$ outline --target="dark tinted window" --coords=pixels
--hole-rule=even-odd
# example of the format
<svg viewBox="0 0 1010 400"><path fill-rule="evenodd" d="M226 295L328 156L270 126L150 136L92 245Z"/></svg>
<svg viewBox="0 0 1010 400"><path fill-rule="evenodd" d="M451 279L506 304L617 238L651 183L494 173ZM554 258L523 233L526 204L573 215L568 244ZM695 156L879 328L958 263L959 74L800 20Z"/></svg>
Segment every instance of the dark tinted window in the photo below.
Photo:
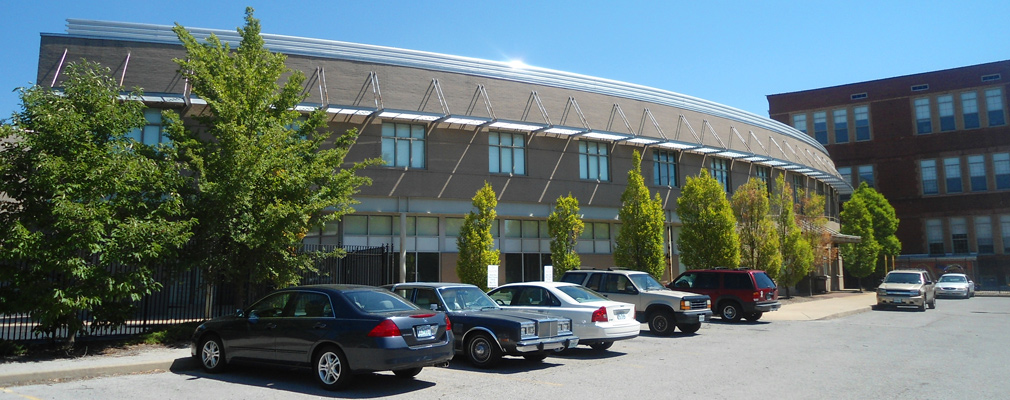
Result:
<svg viewBox="0 0 1010 400"><path fill-rule="evenodd" d="M377 313L394 311L417 310L416 306L391 292L366 290L368 291L364 291L344 292L344 295L357 307L362 311L369 313Z"/></svg>
<svg viewBox="0 0 1010 400"><path fill-rule="evenodd" d="M564 282L579 284L582 284L585 279L586 273L576 272L566 272L562 277L561 281Z"/></svg>
<svg viewBox="0 0 1010 400"><path fill-rule="evenodd" d="M328 296L320 293L302 293L297 297L293 311L294 317L312 317L317 318L322 317L329 318L333 317L333 311Z"/></svg>
<svg viewBox="0 0 1010 400"><path fill-rule="evenodd" d="M584 285L591 289L596 291L600 291L601 274L594 274L590 276L588 282Z"/></svg>
<svg viewBox="0 0 1010 400"><path fill-rule="evenodd" d="M414 303L420 308L428 310L434 309L444 311L444 307L440 303L438 297L434 289L417 289L415 293ZM432 308L433 304L435 308Z"/></svg>
<svg viewBox="0 0 1010 400"><path fill-rule="evenodd" d="M596 291L606 293L632 293L636 290L633 284L629 278L623 275L615 274L606 274L603 280L603 284L601 288Z"/></svg>
<svg viewBox="0 0 1010 400"><path fill-rule="evenodd" d="M522 287L507 287L496 289L488 294L497 303L501 305L511 306L520 305L513 302L518 299L523 289Z"/></svg>
<svg viewBox="0 0 1010 400"><path fill-rule="evenodd" d="M753 274L753 275L759 289L771 289L776 287L775 283L766 273L762 272L757 272Z"/></svg>
<svg viewBox="0 0 1010 400"><path fill-rule="evenodd" d="M697 280L697 273L684 273L674 281L674 288L692 288Z"/></svg>
<svg viewBox="0 0 1010 400"><path fill-rule="evenodd" d="M291 292L284 292L271 295L259 301L250 308L250 315L254 315L261 318L265 318L287 316L291 314L285 315L285 308L288 301L292 294Z"/></svg>
<svg viewBox="0 0 1010 400"><path fill-rule="evenodd" d="M700 289L718 289L719 285L719 280L718 282L719 275L715 273L703 272L704 273L699 273L694 287Z"/></svg>
<svg viewBox="0 0 1010 400"><path fill-rule="evenodd" d="M753 285L748 274L744 273L727 273L723 275L724 288L728 290L750 290L754 289Z"/></svg>

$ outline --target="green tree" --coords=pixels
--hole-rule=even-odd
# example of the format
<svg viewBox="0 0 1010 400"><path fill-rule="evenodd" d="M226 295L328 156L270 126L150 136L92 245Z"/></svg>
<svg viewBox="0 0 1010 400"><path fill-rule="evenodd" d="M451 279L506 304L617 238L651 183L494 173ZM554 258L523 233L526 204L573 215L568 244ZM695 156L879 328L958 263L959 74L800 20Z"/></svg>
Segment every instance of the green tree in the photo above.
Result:
<svg viewBox="0 0 1010 400"><path fill-rule="evenodd" d="M0 202L0 283L0 314L30 313L40 332L68 329L70 346L87 329L79 317L81 311L87 311L93 319L92 328L120 325L132 312L131 302L161 287L152 274L155 267L188 239L191 222L180 218L181 206L178 190L181 178L178 170L161 152L126 137L128 132L145 124L141 101L120 101L121 89L107 69L84 61L67 66L62 91L37 86L20 89L21 111L13 116L12 123L0 125L0 191L11 198Z"/></svg>
<svg viewBox="0 0 1010 400"><path fill-rule="evenodd" d="M665 266L664 235L665 217L659 192L652 200L641 173L641 156L637 150L633 154L633 167L628 173L628 184L621 197L622 205L619 211L620 229L616 242L614 257L616 266L647 272L658 279L662 277Z"/></svg>
<svg viewBox="0 0 1010 400"><path fill-rule="evenodd" d="M578 239L584 230L584 224L579 215L579 205L578 200L570 194L557 199L554 210L548 217L548 230L552 239L550 244L551 252L551 259L553 266L553 272L555 279L559 278L567 271L578 268L581 264L576 248Z"/></svg>
<svg viewBox="0 0 1010 400"><path fill-rule="evenodd" d="M877 257L881 249L875 238L873 227L873 218L862 196L854 196L845 202L841 215L842 226L841 230L843 234L858 236L862 239L857 243L848 243L841 246L841 255L846 268L852 276L860 279L870 275L875 271ZM860 291L863 286L860 282Z"/></svg>
<svg viewBox="0 0 1010 400"><path fill-rule="evenodd" d="M873 220L873 224L874 238L881 247L880 255L884 256L878 261L878 265L884 266L886 256L896 256L900 254L901 250L901 244L899 240L896 236L899 220L893 207L884 196L873 188L868 186L866 182L862 182L852 196L862 198Z"/></svg>
<svg viewBox="0 0 1010 400"><path fill-rule="evenodd" d="M700 269L719 267L736 266L740 264L739 239L735 228L736 221L722 185L703 168L697 177L688 177L677 202L677 212L683 225L677 242L680 250L680 259L687 267Z"/></svg>
<svg viewBox="0 0 1010 400"><path fill-rule="evenodd" d="M773 212L777 212L776 225L776 231L781 244L782 266L772 277L785 286L788 294L788 289L813 270L814 254L809 241L805 238L797 221L798 217L794 210L796 205L791 186L785 182L784 174L780 174L776 179L775 190L775 198Z"/></svg>
<svg viewBox="0 0 1010 400"><path fill-rule="evenodd" d="M246 8L245 27L237 30L242 39L234 51L213 34L203 44L178 23L173 29L187 51L186 59L175 59L194 93L207 102L210 113L195 118L199 126L189 129L175 117L169 120L169 133L175 144L174 156L190 173L191 183L186 195L187 208L199 219L190 250L193 265L199 266L210 280L236 283L238 304L244 304L247 284L270 283L281 286L297 283L301 272L314 269L314 259L343 252L339 249L329 253L300 251L304 235L353 211L353 196L362 185L371 184L370 179L355 175L360 169L379 162L373 159L347 165L343 160L359 135L352 129L337 137L326 130L326 112L318 108L303 119L295 108L308 95L303 92L304 73L286 68L284 55L268 52L260 35L260 22L253 17L253 8ZM279 82L285 75L288 79L282 86Z"/></svg>
<svg viewBox="0 0 1010 400"><path fill-rule="evenodd" d="M782 259L779 247L779 237L776 233L776 229L769 212L770 208L767 187L763 180L756 178L751 178L748 182L738 188L732 196L732 206L738 225L738 235L740 244L741 266L746 268L764 270L774 278L779 270Z"/></svg>
<svg viewBox="0 0 1010 400"><path fill-rule="evenodd" d="M820 263L824 264L834 262L836 253L832 247L832 238L826 227L828 221L825 212L826 199L824 195L813 193L802 193L800 202L802 212L797 215L803 237L809 243L812 250L813 265ZM797 282L802 276L796 278Z"/></svg>
<svg viewBox="0 0 1010 400"><path fill-rule="evenodd" d="M497 217L496 211L497 201L495 192L489 183L485 182L484 186L478 190L472 200L473 209L466 215L457 238L458 258L456 268L457 275L461 282L476 285L484 291L488 290L487 283L487 265L499 265L500 251L494 248L494 240L492 234L493 223Z"/></svg>

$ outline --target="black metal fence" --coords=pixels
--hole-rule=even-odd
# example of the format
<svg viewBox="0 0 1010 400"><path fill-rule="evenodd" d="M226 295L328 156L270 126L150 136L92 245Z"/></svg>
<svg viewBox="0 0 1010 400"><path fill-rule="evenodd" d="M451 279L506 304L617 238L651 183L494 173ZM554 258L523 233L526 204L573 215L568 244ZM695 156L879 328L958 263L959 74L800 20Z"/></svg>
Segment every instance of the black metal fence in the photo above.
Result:
<svg viewBox="0 0 1010 400"><path fill-rule="evenodd" d="M96 337L140 334L160 326L203 320L231 313L238 309L234 284L208 285L197 270L175 272L162 268L154 270L154 278L162 284L162 289L134 302L134 316L120 326L94 326L89 312L81 312L78 317L85 322L88 337ZM376 286L392 283L395 278L391 245L375 246L341 246L346 252L346 257L327 257L317 260L317 271L303 274L300 284L332 284L336 283L361 284ZM43 333L35 331L36 324L29 314L0 314L0 339L19 342L43 340L56 340L68 338L66 329ZM261 285L247 287L245 304L275 288ZM304 251L332 250L332 246L328 248L307 247Z"/></svg>

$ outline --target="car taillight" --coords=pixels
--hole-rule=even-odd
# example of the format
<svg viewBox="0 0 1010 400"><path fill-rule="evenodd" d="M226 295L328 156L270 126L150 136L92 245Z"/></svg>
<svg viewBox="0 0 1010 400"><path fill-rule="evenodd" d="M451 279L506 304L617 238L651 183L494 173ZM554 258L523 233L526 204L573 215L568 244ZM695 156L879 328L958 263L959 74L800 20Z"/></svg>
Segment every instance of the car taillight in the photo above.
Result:
<svg viewBox="0 0 1010 400"><path fill-rule="evenodd" d="M449 319L447 314L445 317L446 327L446 331L448 332L452 330L452 328L450 320Z"/></svg>
<svg viewBox="0 0 1010 400"><path fill-rule="evenodd" d="M367 336L372 337L392 337L401 336L400 330L392 320L386 319L379 324L370 331Z"/></svg>
<svg viewBox="0 0 1010 400"><path fill-rule="evenodd" d="M753 301L755 301L756 302L761 300L761 293L760 291L757 291L753 292Z"/></svg>
<svg viewBox="0 0 1010 400"><path fill-rule="evenodd" d="M601 307L593 312L591 322L608 322L609 320L607 315L607 311L605 307Z"/></svg>

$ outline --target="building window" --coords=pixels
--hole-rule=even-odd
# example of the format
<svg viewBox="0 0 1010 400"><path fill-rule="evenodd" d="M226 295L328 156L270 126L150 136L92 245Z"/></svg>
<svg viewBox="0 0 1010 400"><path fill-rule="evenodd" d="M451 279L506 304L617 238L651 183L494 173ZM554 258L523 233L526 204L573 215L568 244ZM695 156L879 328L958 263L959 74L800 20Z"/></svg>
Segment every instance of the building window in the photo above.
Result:
<svg viewBox="0 0 1010 400"><path fill-rule="evenodd" d="M931 119L929 99L927 98L914 99L917 131L918 134L924 134L931 133L932 129L931 124Z"/></svg>
<svg viewBox="0 0 1010 400"><path fill-rule="evenodd" d="M833 118L835 137L835 143L847 143L849 140L847 124L847 110L843 109L833 111Z"/></svg>
<svg viewBox="0 0 1010 400"><path fill-rule="evenodd" d="M806 134L807 132L807 118L806 114L798 114L792 116L793 123L793 127L798 130Z"/></svg>
<svg viewBox="0 0 1010 400"><path fill-rule="evenodd" d="M160 143L167 143L168 139L162 128L162 124L161 109L144 109L144 116L147 123L142 127L132 129L126 136L131 138L145 145L154 146Z"/></svg>
<svg viewBox="0 0 1010 400"><path fill-rule="evenodd" d="M934 255L944 254L945 252L944 246L942 224L939 219L928 219L926 222L926 227L928 246L929 254Z"/></svg>
<svg viewBox="0 0 1010 400"><path fill-rule="evenodd" d="M843 181L850 185L852 184L852 171L851 167L838 167L837 170Z"/></svg>
<svg viewBox="0 0 1010 400"><path fill-rule="evenodd" d="M920 163L921 175L923 194L927 195L934 194L938 194L938 187L936 165L936 160L921 160Z"/></svg>
<svg viewBox="0 0 1010 400"><path fill-rule="evenodd" d="M1010 215L1001 215L1000 218L1000 226L1003 249L1003 254L1010 254Z"/></svg>
<svg viewBox="0 0 1010 400"><path fill-rule="evenodd" d="M974 155L968 157L968 162L971 190L972 191L983 191L987 190L987 180L984 157L983 155Z"/></svg>
<svg viewBox="0 0 1010 400"><path fill-rule="evenodd" d="M966 92L961 94L962 114L964 129L972 129L980 127L977 99L977 94L974 92Z"/></svg>
<svg viewBox="0 0 1010 400"><path fill-rule="evenodd" d="M950 218L950 226L953 254L965 254L969 253L967 229L965 218L959 218Z"/></svg>
<svg viewBox="0 0 1010 400"><path fill-rule="evenodd" d="M609 181L609 158L608 149L605 143L580 141L579 144L580 178L583 179L605 181Z"/></svg>
<svg viewBox="0 0 1010 400"><path fill-rule="evenodd" d="M873 188L875 185L873 169L873 165L864 165L858 167L858 174L859 182L857 182L857 187L859 183L866 182L869 187Z"/></svg>
<svg viewBox="0 0 1010 400"><path fill-rule="evenodd" d="M425 133L423 125L419 125L385 122L382 126L382 137L381 148L383 161L387 166L411 168L425 168Z"/></svg>
<svg viewBox="0 0 1010 400"><path fill-rule="evenodd" d="M996 187L997 190L1006 189L1010 189L1010 153L997 153L992 155Z"/></svg>
<svg viewBox="0 0 1010 400"><path fill-rule="evenodd" d="M866 141L870 140L870 126L868 116L868 106L859 106L854 108L854 112L856 136L856 141Z"/></svg>
<svg viewBox="0 0 1010 400"><path fill-rule="evenodd" d="M730 191L730 178L729 163L727 159L717 158L713 158L711 162L711 174L723 187L728 194Z"/></svg>
<svg viewBox="0 0 1010 400"><path fill-rule="evenodd" d="M828 145L828 137L826 120L826 112L820 111L813 114L814 125L815 139L823 145Z"/></svg>
<svg viewBox="0 0 1010 400"><path fill-rule="evenodd" d="M660 186L677 187L677 166L676 164L677 154L673 152L659 151L653 151L653 178L655 186Z"/></svg>
<svg viewBox="0 0 1010 400"><path fill-rule="evenodd" d="M606 254L611 253L611 225L608 223L594 222L585 222L584 229L579 239L577 246L579 253L589 253ZM613 229L615 233L617 230L616 226Z"/></svg>
<svg viewBox="0 0 1010 400"><path fill-rule="evenodd" d="M977 252L981 254L994 254L994 246L993 242L991 220L989 216L979 216L974 219L976 238Z"/></svg>
<svg viewBox="0 0 1010 400"><path fill-rule="evenodd" d="M943 159L946 188L946 193L958 193L962 192L962 186L960 165L959 158L947 158Z"/></svg>
<svg viewBox="0 0 1010 400"><path fill-rule="evenodd" d="M985 92L987 108L987 114L989 126L1000 126L1005 124L1005 118L1003 109L1002 92L1000 88L986 90Z"/></svg>
<svg viewBox="0 0 1010 400"><path fill-rule="evenodd" d="M955 124L955 120L953 100L953 95L945 95L937 97L939 120L940 118L940 131L951 131L956 129Z"/></svg>
<svg viewBox="0 0 1010 400"><path fill-rule="evenodd" d="M525 136L521 134L506 133L500 132L489 132L489 172L494 173L524 175L526 174L525 158Z"/></svg>
<svg viewBox="0 0 1010 400"><path fill-rule="evenodd" d="M804 176L800 174L794 174L792 181L792 193L794 204L799 204L801 199L800 197L801 191L806 189L804 183Z"/></svg>
<svg viewBox="0 0 1010 400"><path fill-rule="evenodd" d="M770 171L770 167L760 166L755 166L755 176L759 179L766 184L766 187L770 194L772 188L771 175Z"/></svg>

